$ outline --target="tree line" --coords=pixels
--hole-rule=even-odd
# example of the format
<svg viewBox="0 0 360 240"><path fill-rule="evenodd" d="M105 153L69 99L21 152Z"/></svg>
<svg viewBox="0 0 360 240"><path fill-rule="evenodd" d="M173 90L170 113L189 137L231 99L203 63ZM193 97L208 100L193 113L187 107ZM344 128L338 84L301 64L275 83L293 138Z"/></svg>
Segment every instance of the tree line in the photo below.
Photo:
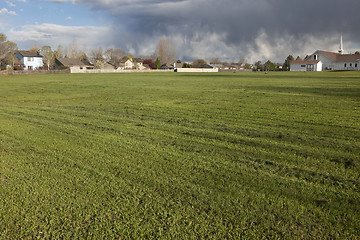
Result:
<svg viewBox="0 0 360 240"><path fill-rule="evenodd" d="M33 51L40 52L44 63L44 68L51 69L54 65L56 58L71 58L76 59L93 64L95 68L102 68L106 62L118 68L123 58L134 58L131 54L119 48L109 48L104 50L101 48L94 49L87 51L86 47L80 47L75 39L65 49L61 44L54 50L49 46L41 46L43 47L34 46L28 50ZM162 64L174 63L176 58L177 52L173 42L167 38L161 38L158 42L155 52L149 56L143 56L144 60L143 59L144 64L148 64L153 68L160 68ZM15 64L17 60L16 53L19 49L16 43L8 40L6 35L0 32L0 66L3 68L9 66L14 69Z"/></svg>
<svg viewBox="0 0 360 240"><path fill-rule="evenodd" d="M131 54L119 48L109 48L104 50L101 48L94 49L87 51L86 47L79 47L76 40L74 40L65 48L60 45L54 50L49 46L39 47L35 46L30 49L30 51L41 51L41 55L43 56L44 68L51 69L54 65L56 58L73 58L93 64L95 68L102 68L107 63L111 64L117 69L124 58L134 58ZM169 39L164 37L158 41L155 52L151 55L142 57L143 64L146 64L155 69L159 69L164 64L173 64L176 60L177 51L173 42ZM263 64L260 60L250 65L245 59L241 60L238 64L242 68L249 69L253 69L261 71L290 71L290 62L294 60L303 60L299 55L296 59L291 55L289 55L282 64L276 63L269 60ZM18 51L18 47L16 43L8 40L6 35L0 32L0 65L3 69L6 65L14 68L16 61L16 52ZM209 64L227 66L232 65L226 62L221 62L218 58L214 58L209 61L202 59L197 59L190 64L185 62L181 66L186 68L191 67L203 67ZM181 59L176 62L181 63ZM359 54L358 50L355 54Z"/></svg>

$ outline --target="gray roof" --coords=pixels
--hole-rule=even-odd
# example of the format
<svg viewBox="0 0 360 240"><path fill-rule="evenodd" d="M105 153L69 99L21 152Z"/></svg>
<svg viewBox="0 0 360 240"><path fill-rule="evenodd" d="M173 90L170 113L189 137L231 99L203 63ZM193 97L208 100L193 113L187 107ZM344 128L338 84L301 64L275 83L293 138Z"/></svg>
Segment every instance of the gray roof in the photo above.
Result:
<svg viewBox="0 0 360 240"><path fill-rule="evenodd" d="M88 66L90 65L86 64L79 59L71 58L56 58L56 59L61 65L70 67L77 66L83 67Z"/></svg>
<svg viewBox="0 0 360 240"><path fill-rule="evenodd" d="M24 57L43 57L36 51L29 51L25 50L21 50L17 52Z"/></svg>

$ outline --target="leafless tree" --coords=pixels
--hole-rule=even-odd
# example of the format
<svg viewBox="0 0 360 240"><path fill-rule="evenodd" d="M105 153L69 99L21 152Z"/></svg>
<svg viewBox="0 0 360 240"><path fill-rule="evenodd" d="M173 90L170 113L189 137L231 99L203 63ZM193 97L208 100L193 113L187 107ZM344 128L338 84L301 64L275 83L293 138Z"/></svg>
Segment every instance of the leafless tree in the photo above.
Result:
<svg viewBox="0 0 360 240"><path fill-rule="evenodd" d="M54 58L63 58L63 47L60 45L59 44L57 48L54 52Z"/></svg>
<svg viewBox="0 0 360 240"><path fill-rule="evenodd" d="M105 60L106 61L111 64L117 68L119 67L121 59L127 55L126 52L121 49L118 49L110 48L106 50L104 54Z"/></svg>
<svg viewBox="0 0 360 240"><path fill-rule="evenodd" d="M65 57L70 58L75 58L80 59L82 60L87 59L86 54L86 47L84 46L82 50L79 49L78 44L76 40L73 40L72 43L69 44L65 51Z"/></svg>
<svg viewBox="0 0 360 240"><path fill-rule="evenodd" d="M216 58L211 59L210 63L213 64L221 64L222 63L220 59L216 57Z"/></svg>
<svg viewBox="0 0 360 240"><path fill-rule="evenodd" d="M102 48L97 48L99 49L95 49L91 50L90 55L89 55L92 62L94 63L99 61L104 62L104 56Z"/></svg>
<svg viewBox="0 0 360 240"><path fill-rule="evenodd" d="M41 49L41 54L43 57L43 61L45 65L46 65L48 70L50 69L50 66L52 66L55 60L54 53L51 48L50 46L43 46Z"/></svg>
<svg viewBox="0 0 360 240"><path fill-rule="evenodd" d="M198 59L196 60L192 63L192 68L202 68L209 63L203 59Z"/></svg>
<svg viewBox="0 0 360 240"><path fill-rule="evenodd" d="M156 55L158 56L161 63L161 64L174 63L176 59L177 50L176 49L173 42L170 39L166 38L161 38L158 43L157 46L156 51Z"/></svg>

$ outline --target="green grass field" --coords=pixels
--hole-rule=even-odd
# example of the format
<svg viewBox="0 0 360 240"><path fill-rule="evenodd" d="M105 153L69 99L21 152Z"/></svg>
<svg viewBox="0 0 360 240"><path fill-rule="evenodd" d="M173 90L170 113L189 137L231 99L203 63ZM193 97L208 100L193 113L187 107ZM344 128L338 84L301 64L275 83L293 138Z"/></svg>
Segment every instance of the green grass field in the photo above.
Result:
<svg viewBox="0 0 360 240"><path fill-rule="evenodd" d="M0 76L0 239L283 239L360 239L360 72L284 73L249 73L186 74L174 73L111 74L73 75L68 74L44 75Z"/></svg>

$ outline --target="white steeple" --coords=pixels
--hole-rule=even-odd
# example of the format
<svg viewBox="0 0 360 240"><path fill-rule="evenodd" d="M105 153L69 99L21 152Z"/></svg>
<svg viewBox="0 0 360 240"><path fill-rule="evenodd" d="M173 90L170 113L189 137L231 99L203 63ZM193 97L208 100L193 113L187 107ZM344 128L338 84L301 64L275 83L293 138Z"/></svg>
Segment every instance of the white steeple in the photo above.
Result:
<svg viewBox="0 0 360 240"><path fill-rule="evenodd" d="M344 53L343 45L343 41L342 36L341 34L340 41L340 47L338 51L341 55L342 54Z"/></svg>

